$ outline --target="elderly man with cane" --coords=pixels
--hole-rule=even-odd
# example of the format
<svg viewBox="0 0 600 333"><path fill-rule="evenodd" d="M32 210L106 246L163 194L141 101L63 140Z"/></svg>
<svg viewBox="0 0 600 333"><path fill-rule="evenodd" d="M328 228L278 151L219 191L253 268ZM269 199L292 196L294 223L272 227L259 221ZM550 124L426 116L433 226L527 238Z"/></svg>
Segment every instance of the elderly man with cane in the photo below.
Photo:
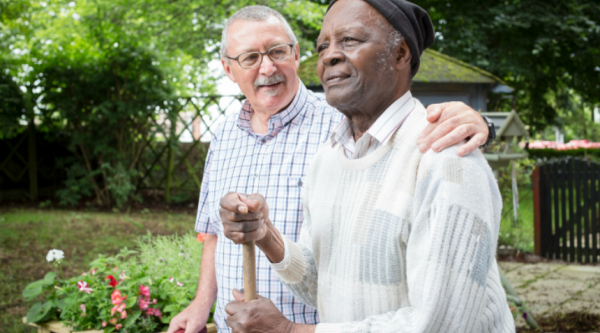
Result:
<svg viewBox="0 0 600 333"><path fill-rule="evenodd" d="M196 230L208 234L204 244L199 285L196 297L188 307L171 321L169 333L182 329L187 333L196 333L205 325L211 308L216 298L215 321L220 331L227 331L225 305L232 300L232 289L243 287L242 248L226 238L219 214L219 201L227 192L262 193L270 202L270 220L282 233L292 240L297 240L303 220L302 213L301 192L305 184L308 165L319 146L329 141L329 136L343 119L343 115L327 105L322 95L314 94L306 89L295 73L299 64L299 50L295 36L284 18L274 10L261 6L250 6L242 9L230 18L224 28L221 49L222 63L228 77L238 84L247 99L238 114L228 116L216 131L208 153L200 198ZM462 103L448 103L431 107L429 119L433 123L423 130L421 140L414 138L406 145L419 146L424 150L432 146L437 151L470 136L459 155L464 156L485 142L488 132L487 125L477 113ZM294 297L278 279L266 257L259 250L256 256L256 284L258 293L269 298L286 318L298 323L315 324L319 322L317 312ZM356 145L356 157L386 142L384 130L379 133L370 133L371 138ZM395 172L402 175L406 170L398 168ZM424 122L427 115L422 113L421 117Z"/></svg>
<svg viewBox="0 0 600 333"><path fill-rule="evenodd" d="M318 75L325 89L327 101L347 117L318 151L310 165L303 189L304 219L298 241L282 235L271 219L270 199L258 194L229 193L220 200L224 235L237 244L253 240L271 262L271 266L288 289L304 303L317 309L321 322L317 325L295 323L282 315L268 298L244 302L239 291L233 290L236 300L226 306L228 324L234 332L514 332L515 327L500 280L495 255L502 203L500 194L490 168L479 151L461 159L455 155L461 144L439 153L429 152L424 154L413 144L426 126L426 110L410 93L410 81L418 71L421 53L433 43L433 27L427 13L418 6L404 0L334 0L328 9L317 44L319 56ZM381 131L385 137L375 149L353 150L364 138Z"/></svg>

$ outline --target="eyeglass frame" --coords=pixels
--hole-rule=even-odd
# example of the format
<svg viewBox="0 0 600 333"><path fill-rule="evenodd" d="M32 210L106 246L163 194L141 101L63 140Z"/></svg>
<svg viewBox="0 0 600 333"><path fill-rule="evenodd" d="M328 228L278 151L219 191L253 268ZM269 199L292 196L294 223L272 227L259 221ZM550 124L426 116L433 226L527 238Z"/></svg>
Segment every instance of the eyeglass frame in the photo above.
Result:
<svg viewBox="0 0 600 333"><path fill-rule="evenodd" d="M291 43L286 43L278 45L277 45L270 48L265 52L256 51L243 53L234 58L227 55L225 55L226 58L231 60L235 60L241 68L246 69L254 69L260 67L260 64L261 66L264 55L267 55L271 61L275 63L282 62L289 59L289 57L283 60L279 61L273 61L268 54L271 50L282 46L285 45L289 46L291 49L290 57L293 53L295 44ZM256 67L248 68L243 67L239 61L239 58L244 55L249 54L253 54L251 53L256 53L260 54L260 61L259 61L257 66Z"/></svg>

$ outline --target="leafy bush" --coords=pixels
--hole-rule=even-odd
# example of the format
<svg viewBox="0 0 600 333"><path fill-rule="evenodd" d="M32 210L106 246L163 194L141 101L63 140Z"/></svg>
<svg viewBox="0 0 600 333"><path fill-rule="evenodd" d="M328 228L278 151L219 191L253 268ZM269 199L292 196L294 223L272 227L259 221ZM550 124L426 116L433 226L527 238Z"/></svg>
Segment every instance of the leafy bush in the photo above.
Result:
<svg viewBox="0 0 600 333"><path fill-rule="evenodd" d="M106 332L154 332L165 328L173 317L187 306L195 295L199 276L199 264L203 246L192 233L182 237L174 236L153 236L149 234L138 240L138 251L132 251L125 248L117 256L109 257L101 255L90 264L90 270L79 276L65 278L55 272L48 273L43 279L29 284L22 293L27 301L38 300L31 307L27 315L27 321L38 323L58 319L77 330L102 329ZM60 269L62 261L62 254L55 262L55 266ZM49 261L53 259L51 250L48 256Z"/></svg>
<svg viewBox="0 0 600 333"><path fill-rule="evenodd" d="M0 139L6 137L12 137L18 132L23 129L19 121L25 114L25 103L23 94L18 85L13 79L12 76L0 72ZM0 68L4 67L4 65L0 63Z"/></svg>

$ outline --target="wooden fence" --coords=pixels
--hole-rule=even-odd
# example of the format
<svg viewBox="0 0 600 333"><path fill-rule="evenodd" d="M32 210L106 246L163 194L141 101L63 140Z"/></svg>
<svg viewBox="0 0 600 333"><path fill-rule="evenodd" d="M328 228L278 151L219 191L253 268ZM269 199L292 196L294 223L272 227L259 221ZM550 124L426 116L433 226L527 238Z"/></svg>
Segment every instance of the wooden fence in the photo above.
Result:
<svg viewBox="0 0 600 333"><path fill-rule="evenodd" d="M535 252L547 258L582 263L598 262L600 238L600 163L588 161L578 158L567 158L559 160L555 160L538 165L535 169L533 175L535 219L534 223L535 237Z"/></svg>
<svg viewBox="0 0 600 333"><path fill-rule="evenodd" d="M231 107L236 110L243 96L216 96L209 96L181 98L177 101L178 107L167 110L159 110L149 120L153 125L150 134L145 139L145 149L135 168L139 172L135 184L139 190L154 190L164 196L166 202L170 203L176 194L189 194L192 198L198 195L201 183L206 153L216 125L225 118L226 111ZM0 140L0 200L25 198L35 200L40 195L44 197L52 197L54 191L62 186L65 178L64 169L59 165L62 158L74 156L66 149L67 140L50 140L36 131L35 126L29 124L19 136L10 139Z"/></svg>

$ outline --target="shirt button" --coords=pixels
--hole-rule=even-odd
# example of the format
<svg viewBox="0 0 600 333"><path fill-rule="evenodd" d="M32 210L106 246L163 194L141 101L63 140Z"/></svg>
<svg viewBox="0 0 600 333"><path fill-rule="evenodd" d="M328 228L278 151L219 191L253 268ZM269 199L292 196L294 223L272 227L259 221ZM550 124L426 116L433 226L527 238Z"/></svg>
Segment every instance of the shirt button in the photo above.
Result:
<svg viewBox="0 0 600 333"><path fill-rule="evenodd" d="M261 143L265 144L263 143L266 143L266 139L262 139L261 142Z"/></svg>
<svg viewBox="0 0 600 333"><path fill-rule="evenodd" d="M302 180L299 180L297 184L299 187L302 187L303 183Z"/></svg>
<svg viewBox="0 0 600 333"><path fill-rule="evenodd" d="M256 172L253 176L256 178L257 176L258 178L258 174Z"/></svg>

